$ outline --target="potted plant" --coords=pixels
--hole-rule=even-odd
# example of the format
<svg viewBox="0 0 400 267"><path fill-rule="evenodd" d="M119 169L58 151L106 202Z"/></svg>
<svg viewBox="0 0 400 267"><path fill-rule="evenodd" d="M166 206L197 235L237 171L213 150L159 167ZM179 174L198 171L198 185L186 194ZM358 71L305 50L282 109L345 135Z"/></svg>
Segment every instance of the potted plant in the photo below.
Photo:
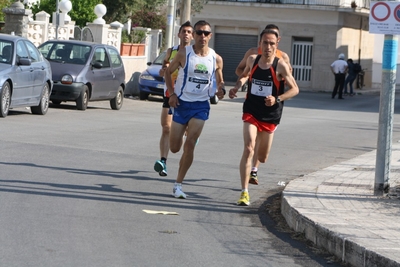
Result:
<svg viewBox="0 0 400 267"><path fill-rule="evenodd" d="M357 9L357 5L355 1L352 1L351 4L351 8L355 9L356 7Z"/></svg>
<svg viewBox="0 0 400 267"><path fill-rule="evenodd" d="M147 33L143 30L137 30L133 29L129 35L127 30L122 30L121 37L121 55L124 56L143 56L145 51L145 42L147 35Z"/></svg>

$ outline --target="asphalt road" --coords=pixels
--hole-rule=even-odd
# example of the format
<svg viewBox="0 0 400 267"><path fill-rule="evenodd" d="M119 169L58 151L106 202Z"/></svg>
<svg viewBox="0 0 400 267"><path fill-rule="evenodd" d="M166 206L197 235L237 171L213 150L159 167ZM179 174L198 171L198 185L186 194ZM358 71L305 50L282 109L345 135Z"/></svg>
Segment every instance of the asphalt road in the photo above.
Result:
<svg viewBox="0 0 400 267"><path fill-rule="evenodd" d="M92 102L86 111L77 111L73 103L50 108L46 116L31 115L27 109L13 109L7 118L0 120L0 229L0 266L86 266L240 266L339 266L326 256L316 255L301 242L292 239L275 227L269 215L271 197L283 189L278 184L351 158L376 148L378 123L379 95L361 95L343 100L331 99L329 94L301 92L298 96L286 102L282 121L276 133L269 161L261 166L259 173L260 185L250 187L251 207L239 207L235 205L241 191L238 166L242 151L242 133L241 110L244 93L236 100L225 99L212 107L210 119L206 124L195 152L195 159L182 188L190 196L185 200L172 198L171 194L181 153L170 154L168 161L168 177L161 177L153 171L154 161L159 158L158 145L161 128L159 122L161 104L160 100L146 101L125 98L122 110L112 111L108 102ZM399 140L400 130L398 125L400 108L395 106L393 140ZM176 212L180 215L149 214L143 210Z"/></svg>

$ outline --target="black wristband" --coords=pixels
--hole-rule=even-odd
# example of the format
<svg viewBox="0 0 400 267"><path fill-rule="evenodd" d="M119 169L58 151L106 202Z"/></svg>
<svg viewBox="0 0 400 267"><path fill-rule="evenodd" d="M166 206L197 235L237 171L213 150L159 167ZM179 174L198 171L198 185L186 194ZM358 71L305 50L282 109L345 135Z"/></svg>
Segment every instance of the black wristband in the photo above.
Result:
<svg viewBox="0 0 400 267"><path fill-rule="evenodd" d="M225 88L221 88L222 92L223 90L224 95L226 95L226 91Z"/></svg>

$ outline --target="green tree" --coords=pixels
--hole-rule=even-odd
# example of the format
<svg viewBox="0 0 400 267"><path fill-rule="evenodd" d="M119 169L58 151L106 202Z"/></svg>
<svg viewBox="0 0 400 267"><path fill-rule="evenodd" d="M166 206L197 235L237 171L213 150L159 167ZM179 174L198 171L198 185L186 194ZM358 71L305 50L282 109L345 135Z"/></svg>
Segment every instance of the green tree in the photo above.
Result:
<svg viewBox="0 0 400 267"><path fill-rule="evenodd" d="M131 17L132 23L132 27L143 27L155 29L165 29L166 25L166 14L141 9L134 12Z"/></svg>
<svg viewBox="0 0 400 267"><path fill-rule="evenodd" d="M5 19L5 14L1 11L5 8L9 7L14 1L10 0L0 0L0 21L4 21Z"/></svg>
<svg viewBox="0 0 400 267"><path fill-rule="evenodd" d="M167 0L133 0L129 1L123 0L103 0L103 4L107 7L107 13L104 18L108 24L114 21L118 21L124 24L136 11L140 10L153 11L157 11L161 5L166 4Z"/></svg>

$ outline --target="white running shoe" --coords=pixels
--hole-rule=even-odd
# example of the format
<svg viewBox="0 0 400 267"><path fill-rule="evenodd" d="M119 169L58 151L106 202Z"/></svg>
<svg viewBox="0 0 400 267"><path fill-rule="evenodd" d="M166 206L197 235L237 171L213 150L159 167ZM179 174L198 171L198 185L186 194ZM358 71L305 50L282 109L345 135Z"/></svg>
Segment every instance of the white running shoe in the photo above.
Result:
<svg viewBox="0 0 400 267"><path fill-rule="evenodd" d="M173 194L172 195L176 198L181 198L186 199L187 195L183 192L181 187L179 186L174 186L173 190Z"/></svg>

